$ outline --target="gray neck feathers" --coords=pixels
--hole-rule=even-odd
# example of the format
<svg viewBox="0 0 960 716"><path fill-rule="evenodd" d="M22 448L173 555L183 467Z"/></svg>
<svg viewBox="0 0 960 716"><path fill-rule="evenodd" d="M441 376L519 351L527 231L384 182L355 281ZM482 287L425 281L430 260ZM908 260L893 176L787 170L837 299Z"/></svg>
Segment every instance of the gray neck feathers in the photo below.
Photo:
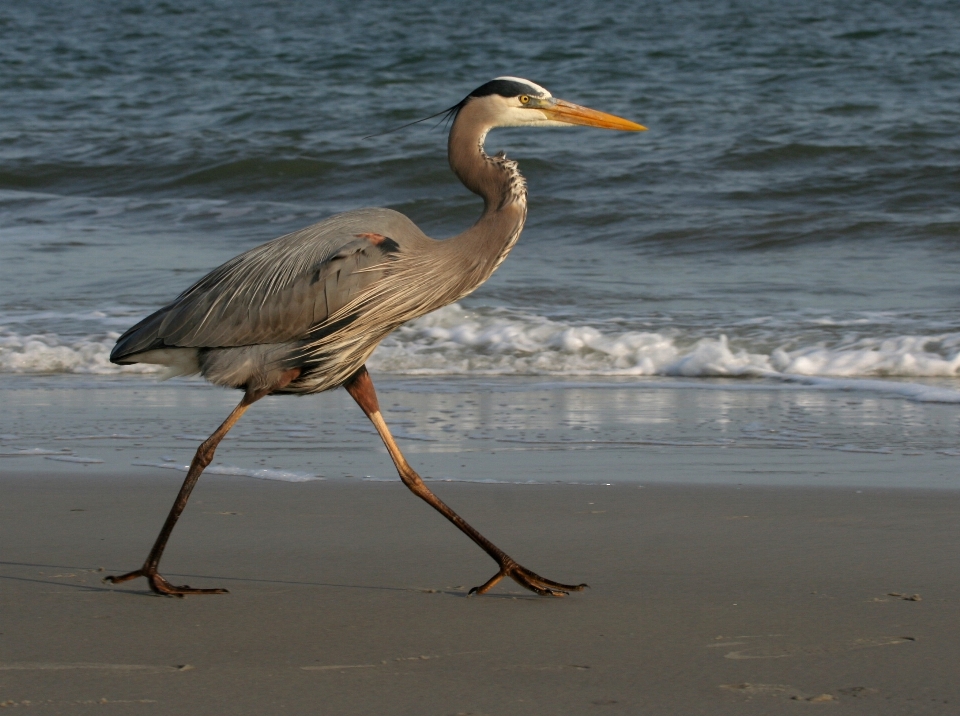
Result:
<svg viewBox="0 0 960 716"><path fill-rule="evenodd" d="M501 209L509 203L526 201L526 183L519 171L517 163L506 158L503 152L491 158L484 150L484 142L488 132L492 127L491 122L478 111L472 111L475 105L468 103L458 115L451 129L448 141L448 157L451 168L466 187L483 198L485 203L485 212Z"/></svg>
<svg viewBox="0 0 960 716"><path fill-rule="evenodd" d="M458 115L451 129L448 144L448 155L451 168L466 187L484 199L484 210L476 225L445 243L456 255L469 277L465 276L470 287L462 294L469 293L487 279L505 258L518 239L526 217L526 183L515 162L506 158L502 152L492 157L485 153L483 146L487 133L493 124L483 113L479 103L468 102Z"/></svg>

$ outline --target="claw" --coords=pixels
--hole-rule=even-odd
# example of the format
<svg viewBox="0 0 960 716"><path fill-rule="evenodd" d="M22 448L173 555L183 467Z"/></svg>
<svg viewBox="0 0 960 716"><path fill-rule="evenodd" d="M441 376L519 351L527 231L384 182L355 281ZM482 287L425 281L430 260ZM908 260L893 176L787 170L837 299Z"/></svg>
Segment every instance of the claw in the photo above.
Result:
<svg viewBox="0 0 960 716"><path fill-rule="evenodd" d="M229 593L227 589L218 588L204 589L192 588L187 585L177 586L173 585L155 571L148 571L143 569L117 576L106 576L103 581L114 584L118 584L139 577L145 577L148 581L151 590L158 594L181 598L188 594L222 594Z"/></svg>
<svg viewBox="0 0 960 716"><path fill-rule="evenodd" d="M548 596L561 597L566 596L572 591L581 591L589 586L586 584L568 585L552 581L542 577L531 571L515 563L510 562L502 567L500 571L484 584L469 591L468 595L484 594L504 578L508 576L522 586L542 596Z"/></svg>

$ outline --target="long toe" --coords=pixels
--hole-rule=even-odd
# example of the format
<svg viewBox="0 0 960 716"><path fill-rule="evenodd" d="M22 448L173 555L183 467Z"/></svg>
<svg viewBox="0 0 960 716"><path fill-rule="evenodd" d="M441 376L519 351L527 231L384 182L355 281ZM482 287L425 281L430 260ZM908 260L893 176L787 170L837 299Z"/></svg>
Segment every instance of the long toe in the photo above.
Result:
<svg viewBox="0 0 960 716"><path fill-rule="evenodd" d="M503 579L506 575L506 571L502 569L485 583L481 586L472 588L467 595L471 596L475 594L484 594Z"/></svg>
<svg viewBox="0 0 960 716"><path fill-rule="evenodd" d="M176 597L182 597L189 594L226 594L228 590L219 588L205 589L192 588L187 585L177 586L172 584L159 574L143 569L117 576L106 576L103 581L114 584L122 583L138 577L145 577L148 581L149 586L152 591L160 595Z"/></svg>
<svg viewBox="0 0 960 716"><path fill-rule="evenodd" d="M159 594L181 598L186 595L221 594L229 593L228 590L220 588L211 588L205 589L193 588L188 585L183 585L179 586L173 585L160 575L156 573L148 576L149 583L152 590Z"/></svg>
<svg viewBox="0 0 960 716"><path fill-rule="evenodd" d="M470 594L484 594L505 577L508 576L520 585L542 596L548 596L561 597L566 596L572 591L581 591L586 588L587 584L569 585L548 580L525 568L514 563L506 566L483 585L470 590Z"/></svg>
<svg viewBox="0 0 960 716"><path fill-rule="evenodd" d="M581 591L589 585L584 584L570 585L557 582L544 578L530 570L517 565L511 572L510 576L521 585L526 587L539 594L547 596L567 596L570 591Z"/></svg>
<svg viewBox="0 0 960 716"><path fill-rule="evenodd" d="M560 583L544 578L528 570L523 570L529 578L543 586L550 587L568 592L573 591L581 591L590 586L584 583L573 585Z"/></svg>
<svg viewBox="0 0 960 716"><path fill-rule="evenodd" d="M142 569L116 576L111 575L103 578L103 581L112 584L119 584L145 575Z"/></svg>

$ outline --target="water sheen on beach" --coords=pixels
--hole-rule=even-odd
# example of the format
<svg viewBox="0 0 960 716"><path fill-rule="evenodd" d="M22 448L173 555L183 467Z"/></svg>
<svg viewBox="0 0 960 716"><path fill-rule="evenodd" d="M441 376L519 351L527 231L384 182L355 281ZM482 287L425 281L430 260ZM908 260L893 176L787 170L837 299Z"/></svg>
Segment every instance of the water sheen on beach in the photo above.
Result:
<svg viewBox="0 0 960 716"><path fill-rule="evenodd" d="M759 2L674 4L558 2L534 9L489 2L483 15L467 17L417 0L392 7L298 3L126 3L110 8L36 2L0 10L0 375L55 374L68 385L138 386L149 366L113 367L106 358L118 334L236 253L341 211L375 204L405 212L438 239L459 232L477 218L480 202L459 184L446 165L445 132L429 122L386 135L362 138L440 111L492 76L514 73L541 83L561 97L638 120L651 130L636 136L578 130L495 131L486 146L517 159L530 184L530 222L508 261L473 296L394 332L373 355L371 370L401 380L510 379L620 381L666 391L726 377L722 390L858 390L916 402L960 403L960 347L956 279L960 261L960 104L960 13L947 1L871 2L804 8ZM869 444L911 450L912 438L883 435ZM0 390L22 402L26 383L4 379ZM953 449L945 437L930 449Z"/></svg>

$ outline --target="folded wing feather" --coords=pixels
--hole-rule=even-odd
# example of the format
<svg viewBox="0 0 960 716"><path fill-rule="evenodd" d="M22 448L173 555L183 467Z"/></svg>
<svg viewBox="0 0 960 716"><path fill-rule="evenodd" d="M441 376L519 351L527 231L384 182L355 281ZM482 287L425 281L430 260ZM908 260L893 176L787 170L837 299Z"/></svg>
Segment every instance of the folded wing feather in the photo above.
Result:
<svg viewBox="0 0 960 716"><path fill-rule="evenodd" d="M111 355L112 362L136 362L137 354L169 347L218 348L277 343L300 339L383 276L388 269L391 256L403 248L389 233L427 239L413 223L395 211L376 209L351 212L334 217L245 252L217 268L178 297L174 302L144 319L121 336Z"/></svg>

